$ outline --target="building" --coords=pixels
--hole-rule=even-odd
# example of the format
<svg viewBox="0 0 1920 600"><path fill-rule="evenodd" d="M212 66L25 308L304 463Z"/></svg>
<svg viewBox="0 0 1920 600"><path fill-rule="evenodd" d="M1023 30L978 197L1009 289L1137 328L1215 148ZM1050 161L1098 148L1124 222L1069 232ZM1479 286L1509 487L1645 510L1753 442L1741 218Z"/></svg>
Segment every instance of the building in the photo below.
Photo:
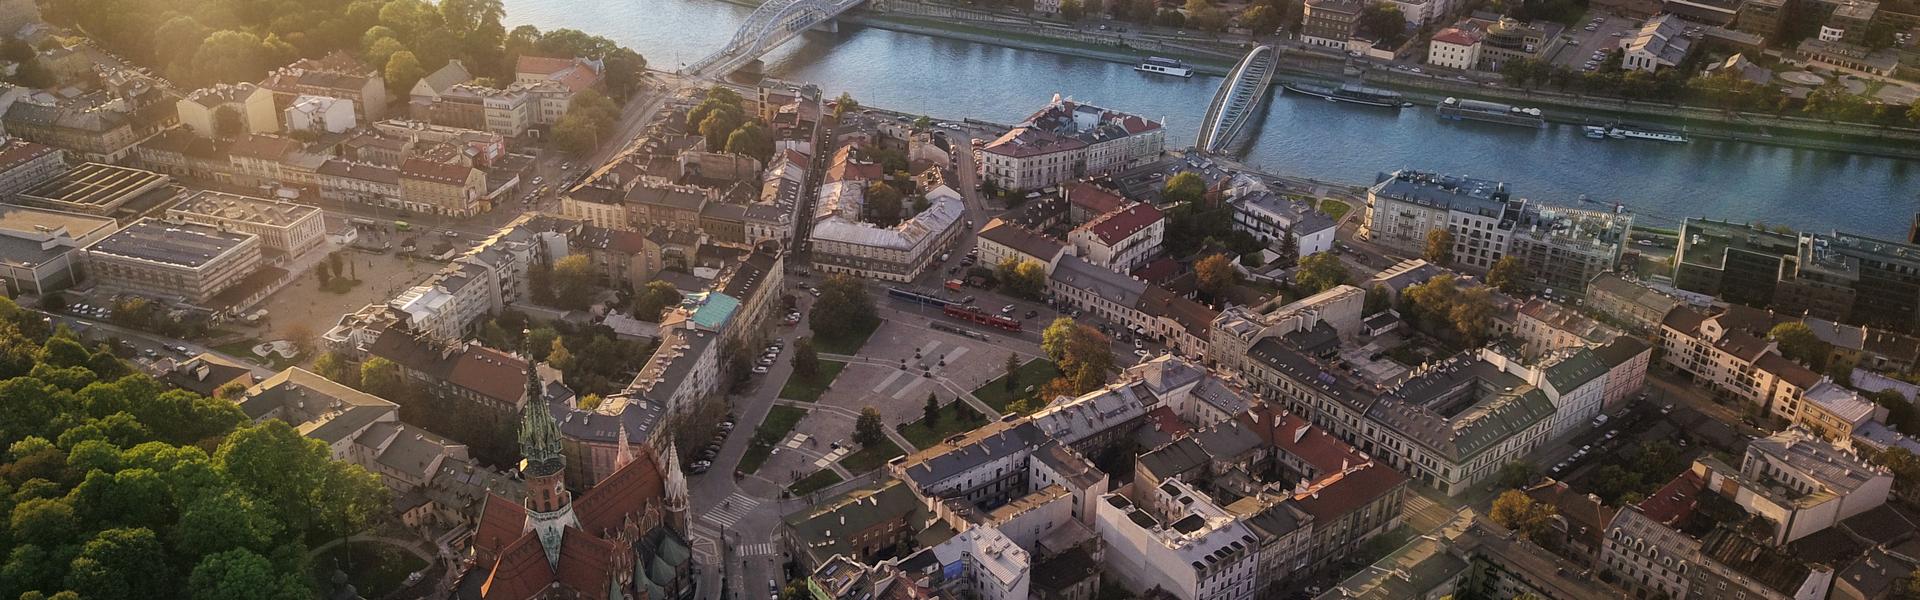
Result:
<svg viewBox="0 0 1920 600"><path fill-rule="evenodd" d="M1143 591L1154 587L1183 600L1248 600L1255 597L1259 554L1256 550L1257 539L1252 530L1183 482L1172 480L1149 493L1168 494L1172 502L1184 502L1185 510L1159 518L1119 493L1104 495L1098 505L1096 528L1108 547L1105 561L1109 574L1131 590Z"/></svg>
<svg viewBox="0 0 1920 600"><path fill-rule="evenodd" d="M324 162L317 171L321 199L331 202L350 203L395 208L402 206L399 201L402 194L399 169L372 164L335 159Z"/></svg>
<svg viewBox="0 0 1920 600"><path fill-rule="evenodd" d="M1368 189L1367 205L1360 231L1361 238L1406 252L1417 254L1423 253L1429 231L1444 228L1453 233L1452 259L1455 264L1468 270L1483 272L1507 252L1510 237L1522 219L1527 200L1513 198L1503 183L1477 179L1408 171L1380 175L1375 185Z"/></svg>
<svg viewBox="0 0 1920 600"><path fill-rule="evenodd" d="M253 386L257 378L250 366L208 353L202 353L178 362L167 360L172 366L158 376L160 380L174 387L211 398L221 397L221 389L237 383L242 389Z"/></svg>
<svg viewBox="0 0 1920 600"><path fill-rule="evenodd" d="M1673 284L1681 290L1710 295L1733 303L1772 308L1779 312L1880 327L1896 331L1911 331L1920 326L1920 246L1878 239L1843 232L1790 234L1724 222L1690 219L1683 223Z"/></svg>
<svg viewBox="0 0 1920 600"><path fill-rule="evenodd" d="M1302 203L1291 202L1269 192L1256 192L1237 196L1230 202L1234 208L1233 229L1248 232L1270 249L1278 252L1285 245L1284 238L1290 235L1294 240L1297 256L1304 257L1330 250L1334 242L1336 223L1328 216Z"/></svg>
<svg viewBox="0 0 1920 600"><path fill-rule="evenodd" d="M1391 3L1400 9L1401 13L1406 19L1408 28L1417 29L1450 13L1453 9L1451 0L1391 0Z"/></svg>
<svg viewBox="0 0 1920 600"><path fill-rule="evenodd" d="M1527 275L1529 288L1555 294L1578 294L1583 292L1588 282L1617 266L1627 245L1633 219L1633 214L1585 210L1531 203L1509 237L1506 255L1518 259Z"/></svg>
<svg viewBox="0 0 1920 600"><path fill-rule="evenodd" d="M25 140L67 150L76 160L112 163L131 155L133 148L147 135L143 127L137 127L134 111L127 101L96 93L71 99L59 100L39 95L23 97L11 102L0 117L0 126L8 134Z"/></svg>
<svg viewBox="0 0 1920 600"><path fill-rule="evenodd" d="M20 192L13 200L19 204L52 210L99 216L115 216L123 206L149 194L171 194L164 189L171 180L168 176L144 170L99 163L84 163Z"/></svg>
<svg viewBox="0 0 1920 600"><path fill-rule="evenodd" d="M67 169L63 151L57 148L16 138L0 138L0 199L11 199L18 193L57 175Z"/></svg>
<svg viewBox="0 0 1920 600"><path fill-rule="evenodd" d="M1481 38L1477 31L1456 27L1452 27L1435 34L1430 41L1426 62L1433 66L1462 70L1472 70L1478 63L1480 58Z"/></svg>
<svg viewBox="0 0 1920 600"><path fill-rule="evenodd" d="M1615 338L1620 332L1585 316L1572 308L1541 298L1533 298L1520 305L1515 315L1515 323L1511 334L1523 345L1522 350L1529 356L1537 356L1559 349L1597 346Z"/></svg>
<svg viewBox="0 0 1920 600"><path fill-rule="evenodd" d="M450 59L447 64L419 79L409 91L409 109L411 118L419 120L428 120L431 105L455 85L467 83L474 78L459 59Z"/></svg>
<svg viewBox="0 0 1920 600"><path fill-rule="evenodd" d="M964 203L959 193L943 185L926 192L929 208L892 227L884 228L858 220L861 199L843 195L839 208L823 218L816 217L811 231L812 259L814 268L824 273L841 273L861 278L903 282L910 282L938 262L938 257L949 249L960 231L965 212ZM829 210L828 189L822 189L821 210ZM829 183L826 187L846 187L845 183Z"/></svg>
<svg viewBox="0 0 1920 600"><path fill-rule="evenodd" d="M988 221L975 238L980 264L996 266L1009 259L1021 261L1032 261L1051 266L1067 247L1062 242L999 218L995 218Z"/></svg>
<svg viewBox="0 0 1920 600"><path fill-rule="evenodd" d="M980 177L1001 189L1024 192L1062 184L1086 175L1102 174L1136 166L1159 157L1165 147L1165 131L1162 124L1141 117L1055 97L1054 101L999 138L985 144L976 151Z"/></svg>
<svg viewBox="0 0 1920 600"><path fill-rule="evenodd" d="M524 458L519 468L527 482L528 495L523 504L489 493L469 542L472 559L460 575L455 592L458 597L485 600L516 600L552 595L595 598L616 597L671 598L691 594L694 584L687 485L674 448L661 453L649 446L623 449L615 472L575 500L564 479L568 461L563 448L561 427L544 405L533 403L521 411L519 441ZM542 383L531 376L526 382L527 394L535 394Z"/></svg>
<svg viewBox="0 0 1920 600"><path fill-rule="evenodd" d="M80 251L116 231L119 227L114 219L0 204L0 281L4 281L8 298L23 295L43 296L49 292L74 286L86 277L86 262Z"/></svg>
<svg viewBox="0 0 1920 600"><path fill-rule="evenodd" d="M1205 355L1223 368L1236 372L1246 372L1248 351L1256 343L1269 338L1305 339L1309 337L1334 343L1344 340L1352 340L1361 333L1366 292L1354 286L1342 285L1290 303L1281 304L1277 300L1254 306L1231 306L1222 311L1210 325L1209 347Z"/></svg>
<svg viewBox="0 0 1920 600"><path fill-rule="evenodd" d="M1075 249L1075 254L1099 266L1122 272L1130 272L1142 265L1152 256L1159 253L1165 230L1165 219L1161 211L1146 203L1134 203L1123 208L1101 215L1069 232L1067 238Z"/></svg>
<svg viewBox="0 0 1920 600"><path fill-rule="evenodd" d="M487 210L480 200L486 193L486 173L472 167L409 158L399 169L400 200L402 209L423 214L440 215L462 218L473 216Z"/></svg>
<svg viewBox="0 0 1920 600"><path fill-rule="evenodd" d="M320 210L312 206L208 190L195 192L167 209L167 219L204 225L259 236L264 254L277 254L281 258L298 257L326 243L324 221ZM268 258L269 263L280 262L274 258Z"/></svg>
<svg viewBox="0 0 1920 600"><path fill-rule="evenodd" d="M1478 61L1475 68L1496 73L1503 67L1515 61L1528 60L1546 62L1559 47L1562 28L1559 24L1546 21L1524 22L1504 17L1481 28L1481 43Z"/></svg>
<svg viewBox="0 0 1920 600"><path fill-rule="evenodd" d="M931 513L904 481L895 478L874 489L856 490L818 502L783 517L776 540L784 542L784 550L805 568L817 568L835 557L844 557L865 563L915 537L935 522Z"/></svg>
<svg viewBox="0 0 1920 600"><path fill-rule="evenodd" d="M396 404L327 379L295 366L254 384L236 400L242 412L257 423L273 418L290 424L305 437L325 443L333 460L353 463L381 476L382 481L397 494L415 491L429 484L447 461L470 461L467 447L420 428L400 421Z"/></svg>
<svg viewBox="0 0 1920 600"><path fill-rule="evenodd" d="M564 84L572 91L576 92L601 85L604 66L600 61L583 58L562 58L522 55L517 58L515 68L515 83L528 84L535 84L546 81L555 81Z"/></svg>
<svg viewBox="0 0 1920 600"><path fill-rule="evenodd" d="M1622 508L1608 527L1600 563L1605 577L1639 597L1737 597L1777 599L1825 598L1833 580L1833 567L1801 561L1769 543L1741 531L1741 525L1751 517L1736 503L1708 485L1705 464L1698 462L1645 500Z"/></svg>
<svg viewBox="0 0 1920 600"><path fill-rule="evenodd" d="M1752 0L1739 3L1734 24L1736 30L1760 36L1770 42L1779 34L1783 20L1788 12L1786 0Z"/></svg>
<svg viewBox="0 0 1920 600"><path fill-rule="evenodd" d="M676 311L681 322L677 327L663 323L660 342L624 392L630 395L643 397L660 404L667 415L684 416L703 404L721 385L720 355L722 334L719 330L738 308L738 302L729 297L716 294L692 300L698 305L682 307Z"/></svg>
<svg viewBox="0 0 1920 600"><path fill-rule="evenodd" d="M324 96L300 96L283 111L284 117L285 129L290 132L304 131L319 134L338 134L354 128L358 125L352 101Z"/></svg>
<svg viewBox="0 0 1920 600"><path fill-rule="evenodd" d="M210 139L229 139L250 134L268 134L279 130L278 114L272 104L270 95L254 95L258 87L248 81L234 84L221 83L194 91L178 101L176 106L179 122L200 137Z"/></svg>
<svg viewBox="0 0 1920 600"><path fill-rule="evenodd" d="M994 527L972 527L929 549L941 566L941 590L984 600L1023 600L1031 597L1029 593L1033 566L1029 554Z"/></svg>
<svg viewBox="0 0 1920 600"><path fill-rule="evenodd" d="M1674 67L1684 60L1692 49L1692 39L1683 35L1686 25L1679 19L1666 14L1646 20L1632 38L1621 40L1621 48L1624 53L1622 65L1623 69L1654 72L1663 67Z"/></svg>
<svg viewBox="0 0 1920 600"><path fill-rule="evenodd" d="M1627 593L1586 573L1579 563L1555 556L1548 550L1480 516L1461 513L1434 532L1416 538L1318 596L1318 600L1341 600L1355 598L1383 600L1424 600L1449 597L1480 598L1516 598L1531 597L1576 600L1605 600L1626 597Z"/></svg>
<svg viewBox="0 0 1920 600"><path fill-rule="evenodd" d="M1893 480L1888 471L1796 428L1750 442L1740 464L1733 467L1710 455L1699 459L1695 471L1703 471L1707 488L1716 491L1749 513L1764 518L1772 527L1770 544L1781 547L1887 503Z"/></svg>
<svg viewBox="0 0 1920 600"><path fill-rule="evenodd" d="M325 97L350 102L355 120L360 123L370 123L384 119L389 100L384 78L379 70L365 65L343 52L337 51L319 59L305 58L275 70L259 83L247 102L248 106L270 100L276 120L289 108L300 102L303 97ZM253 114L250 110L250 125L257 131L268 130L259 122L252 122ZM280 122L271 130L278 130L284 122ZM251 99L255 95L261 96L262 100Z"/></svg>
<svg viewBox="0 0 1920 600"><path fill-rule="evenodd" d="M1363 4L1357 0L1308 0L1304 6L1301 31L1302 38L1307 44L1341 49L1345 49L1355 32Z"/></svg>
<svg viewBox="0 0 1920 600"><path fill-rule="evenodd" d="M1669 312L1682 304L1680 300L1615 273L1607 272L1597 276L1587 284L1583 303L1587 308L1597 311L1636 331L1655 331Z"/></svg>
<svg viewBox="0 0 1920 600"><path fill-rule="evenodd" d="M1721 396L1742 400L1753 408L1792 422L1800 421L1806 391L1822 381L1821 375L1782 356L1777 350L1777 344L1765 337L1773 326L1786 320L1771 313L1733 304L1719 313L1705 315L1686 307L1674 309L1663 319L1660 342L1666 365L1685 374L1695 382Z"/></svg>
<svg viewBox="0 0 1920 600"><path fill-rule="evenodd" d="M155 298L178 298L188 303L207 307L216 296L248 279L260 265L262 244L258 236L201 225L169 222L145 218L100 239L86 248L89 271L103 291L135 293Z"/></svg>

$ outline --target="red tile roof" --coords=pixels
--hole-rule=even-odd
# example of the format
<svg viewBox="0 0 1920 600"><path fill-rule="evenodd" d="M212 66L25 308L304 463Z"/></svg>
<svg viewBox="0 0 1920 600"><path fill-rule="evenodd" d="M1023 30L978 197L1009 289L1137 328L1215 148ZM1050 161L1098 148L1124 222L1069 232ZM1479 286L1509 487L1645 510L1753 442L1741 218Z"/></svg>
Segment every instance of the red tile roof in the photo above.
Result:
<svg viewBox="0 0 1920 600"><path fill-rule="evenodd" d="M516 74L523 73L542 75L550 75L571 67L575 65L575 60L571 58L549 57L523 55L517 58L515 70Z"/></svg>
<svg viewBox="0 0 1920 600"><path fill-rule="evenodd" d="M507 548L494 565L481 589L482 598L486 600L531 600L547 590L555 580L553 570L549 565L543 548L536 535L530 533L524 535Z"/></svg>
<svg viewBox="0 0 1920 600"><path fill-rule="evenodd" d="M1314 516L1317 522L1328 522L1346 515L1385 496L1404 484L1407 477L1381 463L1370 462L1345 472L1336 472L1316 482L1304 493L1296 495L1294 499L1302 510Z"/></svg>
<svg viewBox="0 0 1920 600"><path fill-rule="evenodd" d="M1183 420L1168 406L1162 405L1147 413L1146 418L1151 426L1156 430L1166 434L1173 438L1184 437L1192 432L1191 427Z"/></svg>
<svg viewBox="0 0 1920 600"><path fill-rule="evenodd" d="M53 147L19 139L12 139L0 148L0 172L6 172L26 162L60 151Z"/></svg>
<svg viewBox="0 0 1920 600"><path fill-rule="evenodd" d="M1023 158L1084 148L1086 143L1074 138L1065 137L1039 129L1030 127L1018 127L982 147L982 152L1017 158Z"/></svg>
<svg viewBox="0 0 1920 600"><path fill-rule="evenodd" d="M1105 244L1110 246L1120 243L1136 233L1146 229L1163 218L1161 211L1151 205L1144 203L1136 203L1123 209L1104 214L1081 227L1089 230Z"/></svg>
<svg viewBox="0 0 1920 600"><path fill-rule="evenodd" d="M1770 352L1760 357L1755 366L1803 390L1810 388L1819 383L1822 375L1776 353Z"/></svg>
<svg viewBox="0 0 1920 600"><path fill-rule="evenodd" d="M1690 516L1697 503L1697 496L1705 487L1704 477L1690 469L1683 472L1651 496L1641 501L1636 507L1642 514L1655 521L1671 527L1679 527L1686 518Z"/></svg>
<svg viewBox="0 0 1920 600"><path fill-rule="evenodd" d="M1365 462L1368 458L1350 445L1311 423L1298 415L1267 404L1259 404L1237 418L1269 444L1298 458L1323 473L1336 473L1349 465Z"/></svg>
<svg viewBox="0 0 1920 600"><path fill-rule="evenodd" d="M1475 34L1471 32L1457 28L1449 28L1433 36L1432 41L1448 43L1461 46L1470 46L1476 44L1480 41L1479 37Z"/></svg>
<svg viewBox="0 0 1920 600"><path fill-rule="evenodd" d="M611 474L575 502L575 513L584 529L597 535L619 529L627 517L643 512L650 501L658 501L665 496L664 476L657 465L655 455L649 446L642 444L635 447L636 458L627 466Z"/></svg>
<svg viewBox="0 0 1920 600"><path fill-rule="evenodd" d="M563 586L575 592L578 598L590 600L606 600L613 578L613 555L616 550L616 544L588 535L576 528L568 528L563 533L556 573L554 579Z"/></svg>
<svg viewBox="0 0 1920 600"><path fill-rule="evenodd" d="M1118 121L1129 135L1141 133L1160 128L1161 124L1157 122L1147 120L1141 117L1132 115L1127 115Z"/></svg>
<svg viewBox="0 0 1920 600"><path fill-rule="evenodd" d="M537 535L525 530L526 510L503 497L489 494L473 539L476 553L483 561L490 554L497 557L492 564L479 567L487 570L481 593L484 600L529 600L557 584L571 593L570 598L605 600L612 585L618 552L626 551L610 541L629 522L664 504L664 478L652 449L644 444L635 447L635 459L574 500L572 509L581 527L563 530L557 563L550 567Z"/></svg>
<svg viewBox="0 0 1920 600"><path fill-rule="evenodd" d="M1089 182L1080 181L1066 185L1064 196L1070 204L1082 207L1092 214L1099 215L1108 213L1123 207L1127 203L1126 199L1100 186Z"/></svg>
<svg viewBox="0 0 1920 600"><path fill-rule="evenodd" d="M526 511L524 507L504 497L490 493L485 500L473 540L476 549L483 555L500 556L504 548L520 539L525 532Z"/></svg>

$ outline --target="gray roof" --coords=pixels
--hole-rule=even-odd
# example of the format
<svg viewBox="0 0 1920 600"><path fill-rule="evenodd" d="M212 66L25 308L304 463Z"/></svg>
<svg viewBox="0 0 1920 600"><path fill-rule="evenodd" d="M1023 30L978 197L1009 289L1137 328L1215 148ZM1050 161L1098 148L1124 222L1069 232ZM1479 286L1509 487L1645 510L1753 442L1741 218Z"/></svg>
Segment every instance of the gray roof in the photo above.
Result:
<svg viewBox="0 0 1920 600"><path fill-rule="evenodd" d="M290 423L305 436L331 444L339 442L373 423L397 412L396 404L334 382L311 372L295 367L270 376L246 392L238 402L239 407L251 419L258 420L273 414Z"/></svg>
<svg viewBox="0 0 1920 600"><path fill-rule="evenodd" d="M1065 287L1084 289L1108 301L1127 307L1135 307L1148 286L1146 282L1135 279L1128 275L1114 272L1097 266L1077 256L1061 256L1050 277L1052 281Z"/></svg>
<svg viewBox="0 0 1920 600"><path fill-rule="evenodd" d="M1453 461L1463 461L1551 417L1556 409L1541 390L1487 362L1467 359L1463 354L1433 366L1428 371L1405 382L1393 390L1369 411L1368 418Z"/></svg>
<svg viewBox="0 0 1920 600"><path fill-rule="evenodd" d="M223 231L213 227L183 223L169 223L148 218L143 219L95 243L87 249L90 253L110 255L192 268L196 268L222 256L256 236L250 234Z"/></svg>
<svg viewBox="0 0 1920 600"><path fill-rule="evenodd" d="M1501 215L1506 208L1509 195L1504 183L1468 177L1410 171L1400 171L1390 174L1380 173L1371 193L1383 198L1492 217Z"/></svg>
<svg viewBox="0 0 1920 600"><path fill-rule="evenodd" d="M904 475L922 489L928 489L951 477L1005 457L1031 451L1035 446L1048 440L1038 427L1030 422L1021 422L1010 427L997 428L981 436L978 430L957 446L937 447L934 452L926 453L916 461L904 466Z"/></svg>
<svg viewBox="0 0 1920 600"><path fill-rule="evenodd" d="M1558 393L1565 394L1606 373L1609 368L1594 352L1584 348L1579 348L1545 368L1544 373L1546 379Z"/></svg>
<svg viewBox="0 0 1920 600"><path fill-rule="evenodd" d="M1299 352L1286 344L1278 337L1269 337L1259 341L1249 348L1247 356L1257 363L1274 370L1303 385L1313 388L1338 400L1349 409L1358 412L1367 412L1378 399L1378 395L1371 387L1327 370L1313 359Z"/></svg>

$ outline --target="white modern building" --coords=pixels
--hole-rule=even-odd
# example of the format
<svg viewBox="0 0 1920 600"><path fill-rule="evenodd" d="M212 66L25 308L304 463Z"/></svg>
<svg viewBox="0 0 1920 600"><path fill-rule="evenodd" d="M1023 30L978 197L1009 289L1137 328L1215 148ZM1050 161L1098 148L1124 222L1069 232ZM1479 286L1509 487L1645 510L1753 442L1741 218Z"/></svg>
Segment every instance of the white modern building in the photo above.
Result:
<svg viewBox="0 0 1920 600"><path fill-rule="evenodd" d="M342 133L358 126L353 100L319 96L300 96L295 102L284 110L284 120L288 131L306 131L316 133Z"/></svg>
<svg viewBox="0 0 1920 600"><path fill-rule="evenodd" d="M1108 573L1130 589L1141 592L1156 587L1183 600L1250 600L1257 592L1259 554L1256 536L1245 524L1179 479L1170 479L1143 493L1166 496L1164 506L1185 507L1180 511L1158 516L1146 506L1137 506L1123 494L1107 494L1097 505L1096 530L1107 545L1105 563Z"/></svg>
<svg viewBox="0 0 1920 600"><path fill-rule="evenodd" d="M1248 232L1272 250L1280 249L1286 236L1291 235L1295 241L1299 257L1304 257L1330 250L1334 242L1336 223L1326 215L1300 203L1290 202L1279 196L1268 192L1254 192L1234 199L1231 204L1234 208L1233 229Z"/></svg>

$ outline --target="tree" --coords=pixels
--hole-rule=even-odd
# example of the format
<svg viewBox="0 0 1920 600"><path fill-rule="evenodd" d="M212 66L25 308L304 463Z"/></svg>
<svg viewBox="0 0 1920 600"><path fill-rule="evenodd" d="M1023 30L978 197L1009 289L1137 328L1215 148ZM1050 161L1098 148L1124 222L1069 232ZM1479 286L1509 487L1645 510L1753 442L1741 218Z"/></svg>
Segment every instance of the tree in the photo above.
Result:
<svg viewBox="0 0 1920 600"><path fill-rule="evenodd" d="M1523 292L1525 285L1524 280L1525 276L1524 267L1520 260L1510 254L1502 257L1489 269L1486 279L1487 284L1492 286L1509 295L1517 295Z"/></svg>
<svg viewBox="0 0 1920 600"><path fill-rule="evenodd" d="M811 310L810 319L817 335L824 335L832 339L849 339L843 336L864 336L878 325L879 316L867 288L859 280L846 275L833 275L818 286L820 293Z"/></svg>
<svg viewBox="0 0 1920 600"><path fill-rule="evenodd" d="M13 542L35 544L45 547L54 547L70 542L79 529L73 506L63 498L36 498L14 505L10 521Z"/></svg>
<svg viewBox="0 0 1920 600"><path fill-rule="evenodd" d="M361 366L359 376L362 390L370 394L388 399L399 398L404 390L404 384L397 364L383 357L375 356L367 359Z"/></svg>
<svg viewBox="0 0 1920 600"><path fill-rule="evenodd" d="M244 548L203 556L193 568L188 579L188 597L192 600L299 600L312 597L313 593L302 581L299 574L283 572L265 557Z"/></svg>
<svg viewBox="0 0 1920 600"><path fill-rule="evenodd" d="M1217 298L1239 283L1240 274L1227 254L1213 254L1197 262L1194 266L1198 287L1210 297Z"/></svg>
<svg viewBox="0 0 1920 600"><path fill-rule="evenodd" d="M875 408L869 405L861 410L860 414L856 421L856 427L853 438L864 447L876 445L885 440L883 428L884 424L881 416Z"/></svg>
<svg viewBox="0 0 1920 600"><path fill-rule="evenodd" d="M564 343L564 339L557 337L550 342L549 349L545 359L550 365L564 372L573 370L577 365L574 355Z"/></svg>
<svg viewBox="0 0 1920 600"><path fill-rule="evenodd" d="M579 310L587 308L591 302L594 282L594 275L591 264L585 254L572 254L553 263L552 280L556 289L555 302L560 308Z"/></svg>
<svg viewBox="0 0 1920 600"><path fill-rule="evenodd" d="M1074 393L1083 393L1104 385L1107 373L1115 366L1110 340L1092 327L1078 323L1066 316L1055 319L1043 332L1042 349L1055 363Z"/></svg>
<svg viewBox="0 0 1920 600"><path fill-rule="evenodd" d="M1007 391L1011 391L1018 385L1017 376L1020 365L1018 357L1014 353L1010 352L1004 362L1003 368L1005 373L1004 382L1004 387Z"/></svg>
<svg viewBox="0 0 1920 600"><path fill-rule="evenodd" d="M388 90L411 90L413 85L426 73L420 61L412 51L400 51L392 54L386 63L383 72Z"/></svg>
<svg viewBox="0 0 1920 600"><path fill-rule="evenodd" d="M1271 6L1263 4L1250 6L1240 15L1240 23L1253 31L1255 35L1267 35L1276 32L1282 23L1282 14Z"/></svg>
<svg viewBox="0 0 1920 600"><path fill-rule="evenodd" d="M930 393L923 408L923 417L922 421L929 430L933 430L937 424L940 418L940 405L937 397L934 393Z"/></svg>
<svg viewBox="0 0 1920 600"><path fill-rule="evenodd" d="M1392 300L1390 290L1383 284L1374 284L1367 292L1364 303L1364 312L1368 315L1378 314L1391 308Z"/></svg>
<svg viewBox="0 0 1920 600"><path fill-rule="evenodd" d="M891 227L898 224L902 219L903 206L901 193L893 186L885 182L875 181L868 185L865 192L865 210L868 221L883 227Z"/></svg>
<svg viewBox="0 0 1920 600"><path fill-rule="evenodd" d="M740 126L729 135L726 141L726 148L727 152L746 155L765 162L770 158L773 150L773 145L765 130L756 122L749 122Z"/></svg>
<svg viewBox="0 0 1920 600"><path fill-rule="evenodd" d="M316 373L337 383L357 388L362 384L357 370L352 369L350 359L335 351L327 351L317 357L314 365Z"/></svg>
<svg viewBox="0 0 1920 600"><path fill-rule="evenodd" d="M858 111L860 106L858 102L847 92L844 92L835 100L834 115L836 119L842 118L845 113L851 111Z"/></svg>
<svg viewBox="0 0 1920 600"><path fill-rule="evenodd" d="M796 342L793 356L790 360L795 374L810 380L817 376L819 371L819 359L810 337L801 337Z"/></svg>
<svg viewBox="0 0 1920 600"><path fill-rule="evenodd" d="M1391 46L1397 46L1406 39L1407 22L1397 5L1385 2L1374 2L1364 7L1356 22L1356 30L1386 43Z"/></svg>
<svg viewBox="0 0 1920 600"><path fill-rule="evenodd" d="M1497 473L1495 477L1495 485L1501 488L1520 488L1532 482L1534 475L1534 466L1524 461L1516 461L1504 465Z"/></svg>
<svg viewBox="0 0 1920 600"><path fill-rule="evenodd" d="M1352 278L1346 266L1333 253L1318 253L1301 260L1294 276L1295 284L1300 287L1303 293L1310 295L1345 284Z"/></svg>
<svg viewBox="0 0 1920 600"><path fill-rule="evenodd" d="M1281 247L1278 252L1279 256L1277 260L1284 266L1296 266L1301 258L1298 237L1292 232L1292 226L1287 226L1280 237Z"/></svg>
<svg viewBox="0 0 1920 600"><path fill-rule="evenodd" d="M240 381L232 381L219 387L215 392L214 397L224 400L237 401L249 387L247 383Z"/></svg>
<svg viewBox="0 0 1920 600"><path fill-rule="evenodd" d="M1189 171L1184 171L1167 180L1162 193L1163 199L1168 203L1191 202L1196 203L1204 199L1206 188L1205 181L1196 173Z"/></svg>
<svg viewBox="0 0 1920 600"><path fill-rule="evenodd" d="M1031 300L1039 300L1045 295L1047 280L1046 265L1038 261L1010 256L1001 261L997 266L996 277L1005 292L1016 297Z"/></svg>
<svg viewBox="0 0 1920 600"><path fill-rule="evenodd" d="M220 139L232 139L244 135L247 131L243 116L240 111L229 105L223 105L214 111L213 118L214 132L216 137Z"/></svg>
<svg viewBox="0 0 1920 600"><path fill-rule="evenodd" d="M1805 364L1814 369L1824 369L1832 347L1817 337L1808 326L1801 322L1784 322L1773 327L1769 332L1767 337L1778 344L1781 355Z"/></svg>
<svg viewBox="0 0 1920 600"><path fill-rule="evenodd" d="M639 320L657 323L661 320L666 309L679 304L684 297L673 284L659 279L647 283L633 302L633 316Z"/></svg>
<svg viewBox="0 0 1920 600"><path fill-rule="evenodd" d="M1431 229L1427 235L1422 257L1428 262L1437 266L1446 267L1451 265L1454 242L1453 232L1444 227Z"/></svg>
<svg viewBox="0 0 1920 600"><path fill-rule="evenodd" d="M1545 533L1549 531L1556 511L1551 507L1534 501L1520 490L1509 489L1496 498L1489 513L1489 518L1503 526L1538 542Z"/></svg>
<svg viewBox="0 0 1920 600"><path fill-rule="evenodd" d="M84 544L80 553L72 562L67 578L68 588L86 590L89 598L105 600L130 600L136 598L174 597L172 571L167 562L167 553L151 530L144 528L121 528L102 531Z"/></svg>
<svg viewBox="0 0 1920 600"><path fill-rule="evenodd" d="M1077 21L1085 17L1085 6L1081 0L1062 0L1059 5L1059 13L1062 18L1071 21Z"/></svg>
<svg viewBox="0 0 1920 600"><path fill-rule="evenodd" d="M245 31L221 30L206 36L192 56L190 73L186 80L196 85L223 82L260 80L270 66L279 64L279 59L285 56L282 49L271 46L257 35Z"/></svg>

